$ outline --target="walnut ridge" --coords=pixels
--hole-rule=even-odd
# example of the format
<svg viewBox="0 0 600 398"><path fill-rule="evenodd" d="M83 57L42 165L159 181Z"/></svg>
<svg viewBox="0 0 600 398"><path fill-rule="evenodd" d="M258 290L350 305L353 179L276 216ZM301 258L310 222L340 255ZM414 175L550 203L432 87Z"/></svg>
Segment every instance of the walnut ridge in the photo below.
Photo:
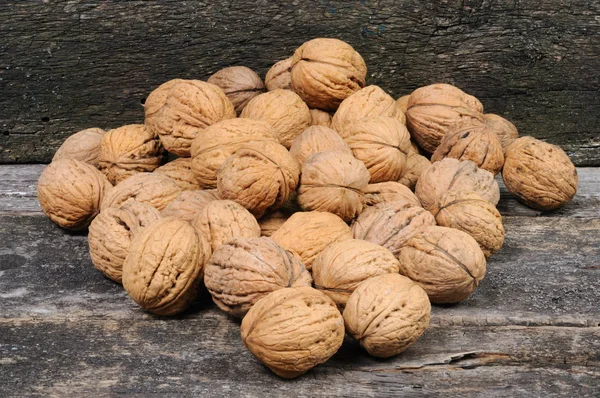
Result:
<svg viewBox="0 0 600 398"><path fill-rule="evenodd" d="M267 73L265 79L265 85L269 91L280 89L285 89L292 90L291 71L292 57L279 61L272 66Z"/></svg>

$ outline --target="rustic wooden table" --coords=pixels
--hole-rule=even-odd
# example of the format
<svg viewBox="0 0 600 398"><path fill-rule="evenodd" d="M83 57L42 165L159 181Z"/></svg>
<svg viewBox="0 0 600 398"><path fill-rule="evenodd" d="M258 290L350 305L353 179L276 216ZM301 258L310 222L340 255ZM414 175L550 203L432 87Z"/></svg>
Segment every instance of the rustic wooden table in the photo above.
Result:
<svg viewBox="0 0 600 398"><path fill-rule="evenodd" d="M573 201L559 211L540 213L519 205L502 187L501 209L507 233L504 247L488 262L488 274L472 298L456 306L434 306L431 325L419 341L402 355L385 361L371 358L349 339L331 360L293 381L281 380L256 361L239 339L239 322L222 314L205 295L189 313L175 318L159 318L140 310L120 287L97 272L90 262L85 234L72 234L55 226L41 213L34 190L42 165L0 165L0 396L173 395L212 397L227 397L428 396L498 397L519 396L600 396L600 168L579 168L580 189Z"/></svg>

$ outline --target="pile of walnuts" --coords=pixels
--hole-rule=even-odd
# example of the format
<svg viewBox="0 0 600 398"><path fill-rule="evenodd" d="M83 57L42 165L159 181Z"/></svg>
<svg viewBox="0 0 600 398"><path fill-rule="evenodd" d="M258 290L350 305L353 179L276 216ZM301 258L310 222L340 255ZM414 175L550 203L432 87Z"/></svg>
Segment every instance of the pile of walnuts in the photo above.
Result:
<svg viewBox="0 0 600 398"><path fill-rule="evenodd" d="M486 274L486 260L502 247L505 231L496 205L500 196L496 175L501 173L508 190L528 206L546 211L566 204L577 190L577 172L562 149L530 137L520 137L514 125L500 116L484 113L480 100L449 84L432 84L396 100L378 86L365 86L367 69L362 56L342 40L321 38L305 42L290 58L276 63L267 73L265 82L253 71L240 65L219 70L206 81L173 79L156 88L145 101L145 122L105 131L95 128L78 132L67 139L38 179L38 199L48 218L67 230L89 230L89 250L94 266L115 282L121 283L133 300L150 313L169 316L185 311L203 289L207 289L216 305L231 316L241 318L241 338L250 351L276 374L290 379L331 358L348 334L373 356L388 357L401 353L418 339L430 322L431 303L457 303L470 297Z"/></svg>

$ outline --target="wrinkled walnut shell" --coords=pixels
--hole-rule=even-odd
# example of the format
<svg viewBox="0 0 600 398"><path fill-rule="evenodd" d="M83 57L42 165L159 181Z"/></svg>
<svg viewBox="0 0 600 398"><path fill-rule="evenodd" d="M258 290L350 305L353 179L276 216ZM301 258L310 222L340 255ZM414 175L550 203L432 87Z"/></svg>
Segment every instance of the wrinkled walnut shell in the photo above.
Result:
<svg viewBox="0 0 600 398"><path fill-rule="evenodd" d="M196 218L201 211L213 201L221 199L217 191L215 189L211 190L183 191L163 209L160 214L164 217L175 217L186 221L191 222Z"/></svg>
<svg viewBox="0 0 600 398"><path fill-rule="evenodd" d="M331 120L332 118L330 114L324 111L317 109L310 109L311 119L311 126L324 126L330 128L331 128L332 121Z"/></svg>
<svg viewBox="0 0 600 398"><path fill-rule="evenodd" d="M515 126L511 122L504 118L500 116L493 114L484 114L483 116L484 122L487 128L488 129L496 134L500 141L504 152L511 143L519 137L518 131Z"/></svg>
<svg viewBox="0 0 600 398"><path fill-rule="evenodd" d="M305 162L307 158L316 153L330 151L339 151L351 155L352 151L348 145L337 132L327 127L321 126L312 126L303 131L294 141L290 149L290 154L295 157L300 167Z"/></svg>
<svg viewBox="0 0 600 398"><path fill-rule="evenodd" d="M272 66L267 73L265 79L265 84L268 90L271 91L279 89L285 89L292 90L291 71L292 57L279 61Z"/></svg>
<svg viewBox="0 0 600 398"><path fill-rule="evenodd" d="M104 209L110 207L119 207L125 202L130 199L134 199L140 202L146 203L154 207L159 211L163 209L182 192L181 188L171 179L165 175L154 173L137 173L109 190L102 201L101 208Z"/></svg>
<svg viewBox="0 0 600 398"><path fill-rule="evenodd" d="M404 174L399 180L400 183L408 187L412 190L414 190L416 186L418 180L421 174L431 166L431 162L425 157L420 155L415 150L409 152L407 159L407 165L406 170Z"/></svg>
<svg viewBox="0 0 600 398"><path fill-rule="evenodd" d="M95 167L99 167L99 154L102 137L105 133L104 129L96 128L89 128L73 134L67 138L57 150L54 155L52 161L54 161L65 158L78 160L92 165Z"/></svg>
<svg viewBox="0 0 600 398"><path fill-rule="evenodd" d="M396 106L405 114L406 114L408 107L408 103L410 96L410 94L409 94L401 97L396 100Z"/></svg>
<svg viewBox="0 0 600 398"><path fill-rule="evenodd" d="M387 182L373 184L369 184L363 191L365 195L365 206L373 206L380 203L401 202L411 205L420 207L421 205L415 194L406 186L398 182L389 181Z"/></svg>
<svg viewBox="0 0 600 398"><path fill-rule="evenodd" d="M154 172L163 174L173 179L182 190L198 190L201 188L191 168L191 158L177 158L155 169Z"/></svg>
<svg viewBox="0 0 600 398"><path fill-rule="evenodd" d="M261 236L267 237L271 237L289 218L295 212L281 209L263 217L259 220L259 224L261 229Z"/></svg>
<svg viewBox="0 0 600 398"><path fill-rule="evenodd" d="M260 77L250 68L243 66L233 66L221 69L209 77L207 82L215 85L221 88L232 103L237 115L239 115L248 102L253 98L265 91L264 85Z"/></svg>

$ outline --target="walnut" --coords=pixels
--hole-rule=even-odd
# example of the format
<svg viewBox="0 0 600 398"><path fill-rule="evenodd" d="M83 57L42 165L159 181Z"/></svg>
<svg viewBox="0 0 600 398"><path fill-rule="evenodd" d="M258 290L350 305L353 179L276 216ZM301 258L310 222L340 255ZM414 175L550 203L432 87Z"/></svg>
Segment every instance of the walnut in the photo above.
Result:
<svg viewBox="0 0 600 398"><path fill-rule="evenodd" d="M241 117L264 121L270 124L273 128L280 143L287 148L290 147L294 139L310 126L311 120L311 115L308 107L297 94L289 90L273 90L253 98L247 105L242 112Z"/></svg>
<svg viewBox="0 0 600 398"><path fill-rule="evenodd" d="M173 179L182 190L198 190L201 188L191 168L191 158L177 158L155 169L154 172L163 174Z"/></svg>
<svg viewBox="0 0 600 398"><path fill-rule="evenodd" d="M404 275L420 285L427 293L432 303L455 303L464 300L476 289L486 272L486 259L476 240L466 233L456 229L437 226L429 226L421 229L409 239L407 243L400 250L398 257L400 264L400 274Z"/></svg>
<svg viewBox="0 0 600 398"><path fill-rule="evenodd" d="M105 133L104 129L96 128L89 128L73 134L67 138L54 154L53 161L65 158L78 160L92 165L98 168L99 164L98 159L102 137Z"/></svg>
<svg viewBox="0 0 600 398"><path fill-rule="evenodd" d="M380 203L401 202L415 206L422 206L414 193L406 186L398 182L389 181L387 182L373 184L369 184L363 191L365 195L365 206L373 206Z"/></svg>
<svg viewBox="0 0 600 398"><path fill-rule="evenodd" d="M312 278L301 262L291 253L286 251L269 238L246 238L236 237L216 248L206 267L204 281L216 304L224 311L236 317L243 317L258 300L276 290L288 287L311 286Z"/></svg>
<svg viewBox="0 0 600 398"><path fill-rule="evenodd" d="M340 134L348 144L354 156L365 164L371 176L369 181L373 183L398 180L405 173L408 153L410 148L410 136L405 126L395 118L378 116L360 119L345 127Z"/></svg>
<svg viewBox="0 0 600 398"><path fill-rule="evenodd" d="M197 80L177 80L163 84L152 93L145 102L145 125L149 131L159 136L166 150L180 157L189 157L191 143L198 133L207 127L220 121L227 119L235 118L236 114L232 103L221 89L215 85Z"/></svg>
<svg viewBox="0 0 600 398"><path fill-rule="evenodd" d="M94 266L112 280L121 283L123 265L134 235L160 218L159 211L147 204L132 200L119 207L110 207L102 210L89 226L88 242L91 259Z"/></svg>
<svg viewBox="0 0 600 398"><path fill-rule="evenodd" d="M211 126L199 132L191 147L192 162L191 167L196 178L202 188L215 188L217 184L217 172L224 162L239 149L251 142L256 142L260 145L266 141L277 143L278 139L275 132L269 124L263 121L247 119L229 119Z"/></svg>
<svg viewBox="0 0 600 398"><path fill-rule="evenodd" d="M270 237L287 221L294 212L283 208L263 217L259 220L259 224L261 229L261 236Z"/></svg>
<svg viewBox="0 0 600 398"><path fill-rule="evenodd" d="M368 241L382 246L397 255L401 249L412 236L425 226L435 225L435 220L431 213L420 207L408 204L403 201L398 202L382 203L365 209L352 225L352 230L354 238Z"/></svg>
<svg viewBox="0 0 600 398"><path fill-rule="evenodd" d="M175 217L190 222L192 222L202 210L212 202L221 198L216 189L211 190L184 191L178 194L176 198L171 201L161 212L162 217Z"/></svg>
<svg viewBox="0 0 600 398"><path fill-rule="evenodd" d="M243 319L241 326L241 336L245 345L256 358L281 377L290 379L300 376L312 368L327 361L341 347L344 337L344 329L343 318L332 301L324 294L309 287L297 287L277 290L257 302Z"/></svg>
<svg viewBox="0 0 600 398"><path fill-rule="evenodd" d="M408 105L409 97L410 99L410 94L409 94L401 97L396 100L396 106L405 114L406 114Z"/></svg>
<svg viewBox="0 0 600 398"><path fill-rule="evenodd" d="M331 128L332 121L331 120L332 118L330 114L324 111L317 109L310 109L311 119L311 126L324 126L330 128Z"/></svg>
<svg viewBox="0 0 600 398"><path fill-rule="evenodd" d="M196 296L203 277L203 269L210 255L210 248L206 238L198 234L190 224L182 220L174 218L163 218L153 223L134 236L123 266L122 284L125 289L135 302L148 311L160 315L173 315L184 311Z"/></svg>
<svg viewBox="0 0 600 398"><path fill-rule="evenodd" d="M423 207L435 214L440 205L440 199L447 192L453 190L473 191L494 205L498 203L500 195L498 184L494 178L493 174L485 170L478 168L476 164L471 161L461 161L450 158L446 158L441 161L435 163L429 168L423 172L417 182L415 192Z"/></svg>
<svg viewBox="0 0 600 398"><path fill-rule="evenodd" d="M290 154L295 157L300 167L301 167L308 157L316 153L330 151L339 151L352 156L352 151L346 142L340 136L337 132L327 127L321 126L311 126L305 130L294 140L290 149Z"/></svg>
<svg viewBox="0 0 600 398"><path fill-rule="evenodd" d="M433 153L439 144L441 139L451 126L457 123L463 123L471 118L481 117L480 113L483 112L483 105L474 97L453 86L446 84L435 84L423 87L414 91L409 98L408 107L406 114L407 124L412 137L422 149L429 153Z"/></svg>
<svg viewBox="0 0 600 398"><path fill-rule="evenodd" d="M461 230L472 236L478 243L486 258L489 258L491 255L502 247L504 240L504 229L501 215L494 205L477 194L473 192L459 190L457 191L450 191L444 195L440 201L440 207L435 217L437 224L441 226L453 228Z"/></svg>
<svg viewBox="0 0 600 398"><path fill-rule="evenodd" d="M234 66L221 69L209 77L207 82L215 85L221 88L225 93L233 105L237 114L239 115L248 102L256 96L265 91L265 87L260 77L250 68L243 66Z"/></svg>
<svg viewBox="0 0 600 398"><path fill-rule="evenodd" d="M388 273L399 273L399 262L390 251L376 244L362 240L351 239L334 243L326 247L316 258L312 266L312 273L315 288L324 292L343 310L349 297L362 281L375 276Z"/></svg>
<svg viewBox="0 0 600 398"><path fill-rule="evenodd" d="M116 186L110 189L106 194L101 204L102 209L110 207L118 207L128 200L133 199L150 205L154 207L159 211L163 209L181 193L182 191L174 181L165 175L154 173L138 173L126 179Z"/></svg>
<svg viewBox="0 0 600 398"><path fill-rule="evenodd" d="M316 257L320 253L329 245L336 242L352 239L352 232L350 228L342 219L332 213L315 211L294 213L277 231L272 234L272 239L284 248L290 251L299 257L310 272L312 265Z"/></svg>
<svg viewBox="0 0 600 398"><path fill-rule="evenodd" d="M515 126L511 122L500 116L493 114L484 114L483 116L484 122L488 130L493 131L498 137L501 143L504 152L512 142L518 138L519 138L519 134Z"/></svg>
<svg viewBox="0 0 600 398"><path fill-rule="evenodd" d="M400 183L407 186L412 190L414 190L417 182L421 174L427 169L431 167L431 163L425 156L419 155L415 150L409 152L407 159L407 165L406 170L404 174L399 180Z"/></svg>
<svg viewBox="0 0 600 398"><path fill-rule="evenodd" d="M236 201L250 211L256 218L260 218L266 213L277 209L285 203L298 186L299 170L295 160L284 147L276 143L266 141L261 143L252 142L238 150L224 162L218 172L217 189L222 198Z"/></svg>
<svg viewBox="0 0 600 398"><path fill-rule="evenodd" d="M296 50L292 58L291 73L292 87L310 107L330 111L336 110L342 101L364 86L367 69L363 58L348 44L338 39L318 38L306 42Z"/></svg>
<svg viewBox="0 0 600 398"><path fill-rule="evenodd" d="M132 124L108 131L102 138L99 155L99 168L107 177L112 184L117 184L128 177L140 172L150 172L157 168L161 163L163 150L160 142L156 136L145 128L143 124Z"/></svg>
<svg viewBox="0 0 600 398"><path fill-rule="evenodd" d="M521 201L532 208L542 210L551 210L562 206L572 199L577 190L578 182L577 170L567 155L560 147L526 136L516 140L507 148L505 163L502 174L507 189Z"/></svg>
<svg viewBox="0 0 600 398"><path fill-rule="evenodd" d="M298 190L298 202L304 210L328 211L339 216L345 221L349 221L355 218L363 209L364 201L362 190L368 185L370 174L364 164L350 155L337 151L329 151L311 155L303 164L300 184Z"/></svg>
<svg viewBox="0 0 600 398"><path fill-rule="evenodd" d="M404 114L397 105L395 100L378 86L372 85L364 88L354 93L343 101L334 115L332 119L332 128L343 135L345 129L352 126L354 122L367 117L384 116L394 118L405 124L405 118Z"/></svg>
<svg viewBox="0 0 600 398"><path fill-rule="evenodd" d="M346 330L351 336L359 341L361 345L372 356L385 358L397 355L404 351L418 340L429 324L431 307L427 294L421 287L409 279L401 275L389 273L371 278L361 283L350 297L343 314Z"/></svg>
<svg viewBox="0 0 600 398"><path fill-rule="evenodd" d="M37 188L37 196L43 211L51 220L63 228L71 230L81 230L87 228L90 223L100 210L100 205L107 191L111 190L112 186L105 176L92 165L74 159L64 158L53 162L45 167L38 181Z"/></svg>
<svg viewBox="0 0 600 398"><path fill-rule="evenodd" d="M291 72L292 57L279 61L272 66L267 73L265 79L265 84L268 90L271 91L279 89L285 89L292 90L291 76Z"/></svg>
<svg viewBox="0 0 600 398"><path fill-rule="evenodd" d="M474 118L469 121L465 124L459 124L451 127L445 135L441 138L440 144L434 152L431 158L432 163L438 161L444 158L453 158L461 160L471 160L479 167L490 172L495 175L501 171L504 160L504 156L501 143L495 132L488 128L481 118L481 120Z"/></svg>

